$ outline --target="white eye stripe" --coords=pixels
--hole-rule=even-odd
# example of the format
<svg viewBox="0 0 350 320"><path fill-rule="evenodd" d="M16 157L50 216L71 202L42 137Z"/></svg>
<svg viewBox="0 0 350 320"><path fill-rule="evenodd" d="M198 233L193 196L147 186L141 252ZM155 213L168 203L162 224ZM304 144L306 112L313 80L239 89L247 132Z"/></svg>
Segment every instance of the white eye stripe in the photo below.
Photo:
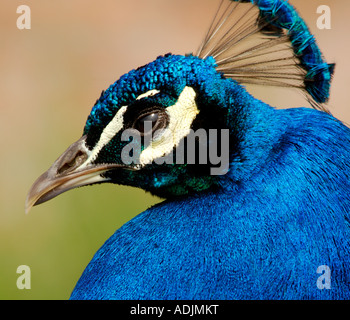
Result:
<svg viewBox="0 0 350 320"><path fill-rule="evenodd" d="M183 90L175 104L166 108L169 118L169 123L167 129L168 134L164 134L156 139L153 140L147 148L142 151L139 161L142 166L150 163L154 160L170 153L174 147L177 147L183 137L189 134L193 121L199 112L195 99L196 93L192 87L186 86Z"/></svg>
<svg viewBox="0 0 350 320"><path fill-rule="evenodd" d="M140 95L135 99L138 100L139 100L143 98L153 96L160 92L159 90L153 89L154 90L150 90Z"/></svg>
<svg viewBox="0 0 350 320"><path fill-rule="evenodd" d="M97 157L102 148L110 142L111 140L123 127L124 122L123 119L124 114L127 109L127 106L122 106L113 118L104 129L101 134L99 140L89 155L87 160L86 161L82 166L83 167L89 164L94 161Z"/></svg>
<svg viewBox="0 0 350 320"><path fill-rule="evenodd" d="M93 162L97 157L102 148L107 145L118 132L123 128L124 122L124 115L126 111L128 106L122 106L118 111L113 118L104 129L101 134L99 140L95 146L92 151L89 152L89 156L85 162L81 167L82 168ZM135 100L139 100L146 97L153 96L161 91L153 89L146 92L138 96Z"/></svg>

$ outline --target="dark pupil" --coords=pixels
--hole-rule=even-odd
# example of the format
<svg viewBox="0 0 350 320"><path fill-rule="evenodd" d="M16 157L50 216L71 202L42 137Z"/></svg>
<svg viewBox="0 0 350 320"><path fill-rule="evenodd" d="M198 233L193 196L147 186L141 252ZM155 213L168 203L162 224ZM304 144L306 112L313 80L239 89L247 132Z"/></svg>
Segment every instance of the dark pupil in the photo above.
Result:
<svg viewBox="0 0 350 320"><path fill-rule="evenodd" d="M139 119L137 123L137 128L140 132L144 132L152 130L153 126L155 125L158 119L158 113L152 113L150 114L145 116ZM147 124L145 123L148 122Z"/></svg>

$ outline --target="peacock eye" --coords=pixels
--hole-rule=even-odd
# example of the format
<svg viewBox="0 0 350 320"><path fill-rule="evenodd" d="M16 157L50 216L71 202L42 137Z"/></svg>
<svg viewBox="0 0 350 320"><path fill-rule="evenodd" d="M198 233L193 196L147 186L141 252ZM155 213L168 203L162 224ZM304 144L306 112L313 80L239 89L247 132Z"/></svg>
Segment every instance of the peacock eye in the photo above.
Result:
<svg viewBox="0 0 350 320"><path fill-rule="evenodd" d="M138 130L140 133L145 134L149 133L150 131L154 131L156 127L159 117L159 112L157 111L158 112L153 112L146 115L142 115L142 116L138 118L134 124L134 128Z"/></svg>

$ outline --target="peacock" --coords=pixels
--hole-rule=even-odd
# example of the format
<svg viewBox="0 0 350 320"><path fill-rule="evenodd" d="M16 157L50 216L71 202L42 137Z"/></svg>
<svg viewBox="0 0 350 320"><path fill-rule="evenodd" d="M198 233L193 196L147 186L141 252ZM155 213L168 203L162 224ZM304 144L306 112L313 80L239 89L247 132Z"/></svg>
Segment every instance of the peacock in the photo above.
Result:
<svg viewBox="0 0 350 320"><path fill-rule="evenodd" d="M97 252L82 274L71 295L71 299L230 299L350 299L350 129L331 115L326 105L335 65L326 62L312 34L293 6L285 0L222 0L208 31L197 52L184 55L164 54L147 64L125 74L100 95L87 119L81 138L70 146L32 186L26 200L26 210L73 188L100 183L111 183L141 188L165 200L144 211L118 229ZM306 107L282 109L273 107L255 98L244 86L249 85L278 86L297 90L305 96Z"/></svg>

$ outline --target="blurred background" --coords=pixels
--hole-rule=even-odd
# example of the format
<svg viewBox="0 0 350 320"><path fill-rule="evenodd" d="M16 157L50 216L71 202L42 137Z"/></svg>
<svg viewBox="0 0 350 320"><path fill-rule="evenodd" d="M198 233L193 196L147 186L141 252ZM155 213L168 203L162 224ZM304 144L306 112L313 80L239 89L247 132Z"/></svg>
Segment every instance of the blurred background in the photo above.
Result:
<svg viewBox="0 0 350 320"><path fill-rule="evenodd" d="M49 202L32 209L29 215L24 214L24 203L27 192L34 181L69 145L80 137L87 117L100 92L129 70L152 61L159 55L169 52L183 54L196 51L205 34L220 0L86 0L62 0L58 1L34 0L2 0L0 6L0 151L0 299L68 299L78 279L95 252L120 226L142 211L162 200L135 188L110 185L105 185L81 188L68 192ZM349 88L350 78L349 58L350 2L346 0L291 0L309 26L328 62L337 62L328 109L338 118L350 124ZM283 107L308 106L302 96L296 92L288 90L252 87L250 91L257 97L274 106ZM318 30L316 23L318 15L315 11L319 5L328 5L331 9L331 30ZM16 25L18 5L24 5L31 7L31 30L19 30ZM19 290L16 285L18 275L16 271L19 265L28 265L31 269L31 290Z"/></svg>

